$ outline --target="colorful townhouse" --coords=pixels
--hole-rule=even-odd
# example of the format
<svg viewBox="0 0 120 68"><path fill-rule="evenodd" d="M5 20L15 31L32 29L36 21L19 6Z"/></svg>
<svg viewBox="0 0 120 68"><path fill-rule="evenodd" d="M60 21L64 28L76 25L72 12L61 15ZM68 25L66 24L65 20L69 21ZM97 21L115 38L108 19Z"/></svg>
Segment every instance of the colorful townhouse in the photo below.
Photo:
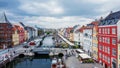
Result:
<svg viewBox="0 0 120 68"><path fill-rule="evenodd" d="M70 42L74 42L74 37L73 33L74 29L72 29L74 28L70 29L70 35L69 40Z"/></svg>
<svg viewBox="0 0 120 68"><path fill-rule="evenodd" d="M8 20L5 13L3 13L3 14L0 18L0 48L3 48L12 47L12 43L13 45L12 40L12 30L13 26Z"/></svg>
<svg viewBox="0 0 120 68"><path fill-rule="evenodd" d="M84 47L83 46L84 38L83 40L84 36L83 31L85 28L84 24L79 30L80 34L79 38L80 36L79 40L80 38L80 44L79 42L80 46Z"/></svg>
<svg viewBox="0 0 120 68"><path fill-rule="evenodd" d="M118 54L117 58L118 56L118 68L120 68L120 41L120 37L118 37L118 49L117 47L118 51L119 56ZM120 34L120 33L119 32L119 34Z"/></svg>
<svg viewBox="0 0 120 68"><path fill-rule="evenodd" d="M105 18L102 20L101 21L98 27L98 31L99 29L98 34L98 59L101 64L106 68L120 68L120 47L119 43L120 39L120 11L116 12L112 13L114 12L112 12Z"/></svg>
<svg viewBox="0 0 120 68"><path fill-rule="evenodd" d="M29 42L30 40L34 39L36 34L35 35L36 31L33 27L32 27L24 25L22 22L19 22L24 28L27 32L27 38Z"/></svg>
<svg viewBox="0 0 120 68"><path fill-rule="evenodd" d="M92 51L92 27L90 25L92 24L87 24L87 25L83 31L84 36L83 40L84 38L83 45L83 49L89 54L87 55L91 55Z"/></svg>
<svg viewBox="0 0 120 68"><path fill-rule="evenodd" d="M12 42L13 44L11 45L15 45L14 46L19 44L19 37L18 30L15 26L16 25L12 25L15 27L12 28L12 33L13 31L12 36Z"/></svg>
<svg viewBox="0 0 120 68"><path fill-rule="evenodd" d="M25 32L23 27L19 25L15 25L16 28L19 35L19 44L23 43L24 41L25 43Z"/></svg>
<svg viewBox="0 0 120 68"><path fill-rule="evenodd" d="M91 24L87 24L87 27L86 25L83 31L84 37L83 45L83 49L88 53L88 55L92 56L92 47L93 43L92 45L93 41L92 43L93 39L93 28L95 25L95 23L93 22L89 23Z"/></svg>
<svg viewBox="0 0 120 68"><path fill-rule="evenodd" d="M80 45L80 31L79 30L81 26L80 25L76 25L78 26L74 27L73 35L74 37L74 41L75 45L81 46Z"/></svg>
<svg viewBox="0 0 120 68"><path fill-rule="evenodd" d="M96 20L96 21L91 22L94 24L93 28L92 41L92 56L95 61L98 61L98 27L99 21Z"/></svg>
<svg viewBox="0 0 120 68"><path fill-rule="evenodd" d="M73 38L73 30L72 32L73 28L74 27L70 27L66 28L66 37L68 40L72 40Z"/></svg>

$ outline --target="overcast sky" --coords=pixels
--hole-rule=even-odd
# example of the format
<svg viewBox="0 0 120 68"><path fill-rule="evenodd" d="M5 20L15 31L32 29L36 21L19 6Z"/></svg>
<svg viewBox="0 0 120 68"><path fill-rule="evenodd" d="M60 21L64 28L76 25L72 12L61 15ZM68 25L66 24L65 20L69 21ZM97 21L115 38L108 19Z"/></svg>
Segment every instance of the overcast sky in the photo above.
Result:
<svg viewBox="0 0 120 68"><path fill-rule="evenodd" d="M102 16L104 17L110 13L110 11L111 11L115 12L120 10L120 0L0 0L0 13L3 13L5 11L7 16L8 16L9 21L13 23L23 22L24 24L32 26L37 25L41 27L50 28L56 28L67 27L79 24L82 25L89 23L94 20L97 19L98 19Z"/></svg>

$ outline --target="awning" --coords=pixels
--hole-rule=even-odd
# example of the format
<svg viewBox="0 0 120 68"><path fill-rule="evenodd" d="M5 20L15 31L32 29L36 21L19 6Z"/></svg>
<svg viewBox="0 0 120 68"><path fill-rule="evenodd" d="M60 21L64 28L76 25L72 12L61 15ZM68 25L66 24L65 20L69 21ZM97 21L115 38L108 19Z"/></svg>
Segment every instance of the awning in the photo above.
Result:
<svg viewBox="0 0 120 68"><path fill-rule="evenodd" d="M74 44L69 41L65 38L59 34L58 34L65 42L72 46L74 46Z"/></svg>
<svg viewBox="0 0 120 68"><path fill-rule="evenodd" d="M53 61L52 59L52 64L56 64L57 62L58 61L54 59Z"/></svg>
<svg viewBox="0 0 120 68"><path fill-rule="evenodd" d="M83 59L90 59L91 57L89 55L85 54L79 54L79 56Z"/></svg>
<svg viewBox="0 0 120 68"><path fill-rule="evenodd" d="M80 49L77 49L78 52L83 53L84 51Z"/></svg>

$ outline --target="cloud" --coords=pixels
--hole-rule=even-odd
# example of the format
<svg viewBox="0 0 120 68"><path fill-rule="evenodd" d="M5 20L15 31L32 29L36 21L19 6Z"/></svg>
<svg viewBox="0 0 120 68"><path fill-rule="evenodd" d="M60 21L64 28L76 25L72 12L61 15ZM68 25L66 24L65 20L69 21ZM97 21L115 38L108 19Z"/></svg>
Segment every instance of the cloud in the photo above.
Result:
<svg viewBox="0 0 120 68"><path fill-rule="evenodd" d="M3 12L4 10L9 17L7 18L12 22L17 22L21 21L26 24L29 25L40 25L41 27L52 28L56 28L72 26L78 24L82 25L88 23L89 23L94 19L99 19L101 16L106 17L110 12L111 11L116 12L114 11L119 11L120 1L120 0L11 0L13 1L5 0L0 0L0 11Z"/></svg>
<svg viewBox="0 0 120 68"><path fill-rule="evenodd" d="M35 16L31 17L27 17L23 19L25 20L22 20L28 24L37 25L39 25L46 28L62 28L76 25L77 24L84 25L91 22L93 20L91 19L78 16L71 16L67 17L69 16L57 18L58 17L38 17Z"/></svg>
<svg viewBox="0 0 120 68"><path fill-rule="evenodd" d="M51 15L51 14L55 15L53 14L60 14L64 13L64 9L60 6L59 7L59 3L56 1L52 0L43 2L31 0L32 1L26 0L27 1L22 1L20 0L21 4L21 6L19 6L19 10L20 9L28 13L40 15L41 14L47 15L47 14Z"/></svg>

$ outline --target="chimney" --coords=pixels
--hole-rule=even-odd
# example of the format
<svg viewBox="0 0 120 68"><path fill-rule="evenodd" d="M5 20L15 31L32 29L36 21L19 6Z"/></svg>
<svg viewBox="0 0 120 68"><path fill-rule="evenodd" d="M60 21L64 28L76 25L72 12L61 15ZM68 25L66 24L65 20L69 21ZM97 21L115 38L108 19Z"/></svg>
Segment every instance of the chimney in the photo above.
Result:
<svg viewBox="0 0 120 68"><path fill-rule="evenodd" d="M103 20L103 17L100 17L100 20Z"/></svg>
<svg viewBox="0 0 120 68"><path fill-rule="evenodd" d="M109 13L112 14L114 12L112 11Z"/></svg>

